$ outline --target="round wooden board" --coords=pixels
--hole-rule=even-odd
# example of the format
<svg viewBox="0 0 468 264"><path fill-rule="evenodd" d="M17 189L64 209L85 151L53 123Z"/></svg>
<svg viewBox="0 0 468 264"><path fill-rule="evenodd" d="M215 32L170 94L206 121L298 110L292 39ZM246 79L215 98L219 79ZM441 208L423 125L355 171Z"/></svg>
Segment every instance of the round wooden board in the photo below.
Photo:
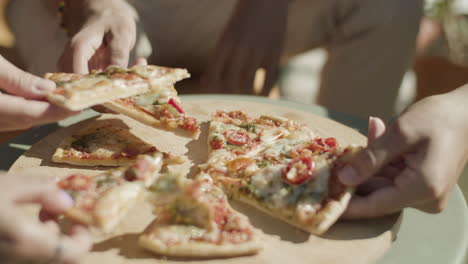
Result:
<svg viewBox="0 0 468 264"><path fill-rule="evenodd" d="M209 99L211 100L185 100L186 111L203 122L202 133L199 140L195 141L176 136L172 133L153 129L121 115L102 115L56 131L35 144L15 162L9 171L24 175L33 173L55 178L63 177L73 172L93 174L104 168L85 168L53 163L50 158L62 139L91 122L98 122L103 119L113 119L116 125L127 126L133 134L156 146L163 151L169 151L176 154L185 154L192 163L183 165L192 174L196 172L196 165L205 161L207 156L206 140L209 116L217 110L243 110L253 115L268 114L278 115L304 123L315 130L319 135L336 137L341 145L353 144L366 145L366 138L355 130L333 121L311 113L275 105L251 102ZM225 263L322 263L374 263L389 248L398 228L399 219L397 215L376 219L345 222L341 221L336 224L322 237L310 235L246 206L234 203L234 207L249 216L254 226L263 231L264 249L258 255L221 259ZM185 261L188 259L175 259L154 255L139 248L137 244L138 235L154 217L149 203L142 202L131 211L114 233L104 236L97 236L92 252L82 262L87 264L110 263L115 264L122 263L168 263ZM202 259L195 262L204 263L220 263L220 259Z"/></svg>

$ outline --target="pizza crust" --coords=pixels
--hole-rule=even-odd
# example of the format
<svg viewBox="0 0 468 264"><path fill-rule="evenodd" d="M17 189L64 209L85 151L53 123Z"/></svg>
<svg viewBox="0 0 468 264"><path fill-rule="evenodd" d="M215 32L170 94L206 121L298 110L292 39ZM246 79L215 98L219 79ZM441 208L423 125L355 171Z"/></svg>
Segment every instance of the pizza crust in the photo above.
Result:
<svg viewBox="0 0 468 264"><path fill-rule="evenodd" d="M104 77L100 78L95 76L90 77L86 75L81 79L71 84L72 95L68 96L51 92L47 97L50 102L67 109L74 111L82 110L89 107L118 99L132 96L149 92L160 87L172 86L175 83L191 76L186 69L172 68L150 65L143 66L136 66L130 69L140 72L146 69L160 70L169 69L169 73L162 73L162 76L155 76L147 75L148 79L136 84L128 84L121 80L111 80ZM62 74L60 73L46 73L45 78L54 80L54 75Z"/></svg>
<svg viewBox="0 0 468 264"><path fill-rule="evenodd" d="M262 249L260 241L251 241L241 244L223 245L219 245L202 242L192 242L183 244L169 245L164 244L163 242L156 239L152 239L147 235L145 234L140 237L138 242L141 247L158 254L177 257L197 257L201 258L214 257L230 257L255 254Z"/></svg>
<svg viewBox="0 0 468 264"><path fill-rule="evenodd" d="M144 189L141 183L126 183L109 190L100 197L95 206L93 214L95 225L104 232L107 233L114 229L120 221L136 203L139 199Z"/></svg>
<svg viewBox="0 0 468 264"><path fill-rule="evenodd" d="M236 199L257 209L271 216L271 217L279 219L300 229L304 231L309 232L315 235L321 235L327 231L340 217L346 209L354 191L354 188L347 188L343 193L338 200L332 200L326 203L325 207L320 210L314 217L310 219L310 223L306 224L301 223L295 219L290 219L274 212L266 208L260 203L253 199L241 195L235 198Z"/></svg>
<svg viewBox="0 0 468 264"><path fill-rule="evenodd" d="M162 129L168 131L173 132L178 136L194 138L195 139L199 137L200 131L194 133L185 130L181 128L176 128L174 129L167 126L157 119L143 111L139 110L136 108L129 106L125 106L115 102L108 102L102 105L111 110L129 117L144 124L158 129Z"/></svg>
<svg viewBox="0 0 468 264"><path fill-rule="evenodd" d="M52 103L59 106L73 111L77 111L82 110L86 108L106 102L139 94L143 93L148 92L150 88L147 83L139 85L133 85L131 89L122 90L117 88L119 87L111 84L106 88L107 92L101 92L89 93L79 97L75 97L67 98L65 96L58 94L49 94L47 98ZM108 90L113 90L110 93Z"/></svg>
<svg viewBox="0 0 468 264"><path fill-rule="evenodd" d="M136 161L133 159L127 159L123 158L115 159L81 159L78 157L68 157L64 155L64 148L59 147L56 151L52 157L52 161L59 163L64 163L72 165L83 166L127 166L132 164Z"/></svg>
<svg viewBox="0 0 468 264"><path fill-rule="evenodd" d="M94 219L92 214L88 212L86 212L80 209L76 208L72 208L67 211L64 214L65 217L75 222L82 224L86 226L92 226L94 223Z"/></svg>

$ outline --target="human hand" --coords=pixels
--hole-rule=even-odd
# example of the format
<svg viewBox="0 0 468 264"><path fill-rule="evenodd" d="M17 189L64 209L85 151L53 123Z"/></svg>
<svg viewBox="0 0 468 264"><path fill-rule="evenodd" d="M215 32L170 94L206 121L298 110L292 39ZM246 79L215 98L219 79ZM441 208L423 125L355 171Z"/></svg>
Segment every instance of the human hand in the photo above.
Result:
<svg viewBox="0 0 468 264"><path fill-rule="evenodd" d="M55 89L55 83L49 80L43 79L23 71L17 68L9 62L0 56L0 89L10 94L4 94L0 93L0 131L16 130L30 128L31 126L48 123L63 119L71 115L76 114L76 112L71 112L51 104L47 102L43 101L47 94Z"/></svg>
<svg viewBox="0 0 468 264"><path fill-rule="evenodd" d="M202 78L202 84L207 87L212 87L224 93L245 93L250 94L254 93L254 80L256 72L259 68L263 68L266 72L265 80L262 89L261 94L268 95L277 78L278 66L286 32L287 17L288 11L288 0L282 0L274 1L266 0L258 0L254 1L239 1L233 14L225 29L224 33L218 43L212 58L207 67Z"/></svg>
<svg viewBox="0 0 468 264"><path fill-rule="evenodd" d="M430 213L439 213L446 207L451 190L456 183L468 159L468 108L466 103L468 98L468 90L462 91L458 91L427 98L416 103L404 113L386 130L383 122L379 119L371 118L369 126L369 146L352 159L349 165L340 172L339 177L344 184L352 186L358 186L357 194L351 201L347 210L342 218L365 218L381 216L397 212L406 207L412 207Z"/></svg>
<svg viewBox="0 0 468 264"><path fill-rule="evenodd" d="M21 175L0 175L0 258L3 263L46 263L77 263L89 250L92 244L91 236L87 229L81 226L72 226L68 235L62 234L56 222L51 219L55 216L63 213L72 206L73 202L67 194L57 188L55 184L44 180L40 177L33 177ZM25 204L38 204L42 206L41 221L25 216L20 206Z"/></svg>
<svg viewBox="0 0 468 264"><path fill-rule="evenodd" d="M63 18L65 26L69 32L71 39L67 44L61 57L58 64L60 70L66 72L73 72L83 74L89 73L92 70L103 70L110 66L128 67L129 53L135 44L136 38L136 16L130 5L123 0L89 0L85 1L79 0L67 0L65 8Z"/></svg>

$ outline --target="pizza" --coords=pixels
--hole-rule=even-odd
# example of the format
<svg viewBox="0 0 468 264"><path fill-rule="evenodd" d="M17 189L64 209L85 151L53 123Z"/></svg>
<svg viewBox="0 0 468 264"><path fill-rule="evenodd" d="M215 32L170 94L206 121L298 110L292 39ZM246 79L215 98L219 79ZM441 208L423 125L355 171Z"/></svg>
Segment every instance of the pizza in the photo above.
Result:
<svg viewBox="0 0 468 264"><path fill-rule="evenodd" d="M261 149L276 141L279 138L292 131L304 128L298 124L280 117L264 115L257 118L252 118L242 111L217 111L212 117L209 128L209 153L219 150L218 153L225 152L226 155L235 156L239 155L250 156L256 155Z"/></svg>
<svg viewBox="0 0 468 264"><path fill-rule="evenodd" d="M103 104L107 108L116 112L123 114L149 126L176 132L177 134L197 139L201 131L200 126L196 118L189 116L183 109L180 98L178 97L177 92L173 86L169 86L162 89L165 91L152 91L148 93L128 97L119 99Z"/></svg>
<svg viewBox="0 0 468 264"><path fill-rule="evenodd" d="M209 128L208 143L210 151L207 163L200 166L201 172L207 174L233 198L251 205L273 216L314 234L322 234L335 222L344 211L353 193L353 189L344 186L337 178L336 171L360 148L352 146L341 148L335 138L327 138L319 137L311 130L305 126L286 119L267 116L262 116L258 118L245 118L246 113L236 112L218 112L214 116Z"/></svg>
<svg viewBox="0 0 468 264"><path fill-rule="evenodd" d="M72 174L57 182L58 187L67 192L74 199L74 206L65 213L66 217L72 220L89 226L93 226L105 232L111 232L129 210L133 207L146 187L150 186L159 175L160 171L165 165L162 153L157 152L150 155L142 155L137 158L133 165L111 170L92 176L81 174Z"/></svg>
<svg viewBox="0 0 468 264"><path fill-rule="evenodd" d="M259 240L258 231L253 228L247 217L235 211L229 204L226 196L221 189L215 186L211 178L207 175L198 177L194 180L169 175L160 177L151 190L167 201L157 208L157 217L145 230L139 239L139 245L148 250L162 255L184 257L224 257L254 254L261 250L262 246ZM166 200L170 197L170 201Z"/></svg>
<svg viewBox="0 0 468 264"><path fill-rule="evenodd" d="M115 124L113 120L98 120L63 141L54 155L54 161L80 165L103 164L111 166L129 164L125 167L111 170L94 176L75 174L61 180L58 185L73 197L76 205L65 214L68 218L100 229L106 232L111 231L135 204L142 193L150 191L155 210L155 218L139 237L139 246L156 254L179 257L226 257L256 254L262 249L259 231L254 228L247 217L230 206L229 199L238 200L300 229L318 235L323 234L336 222L346 208L355 190L340 183L337 173L361 147L351 145L344 147L333 137L323 137L307 126L286 118L268 115L253 117L242 111L217 111L211 118L208 133L208 160L199 166L199 173L192 179L176 171L169 172L166 166L184 162L183 158L160 152L153 146L131 134L126 126ZM171 92L164 95L147 93L115 100L109 103L151 115L159 122L157 126L171 126L171 129L185 129L191 133L200 133L200 127L194 130L180 127L186 117L180 105L175 91L171 86ZM165 114L154 115L166 111L178 111L179 117L163 118ZM169 121L177 123L169 125Z"/></svg>
<svg viewBox="0 0 468 264"><path fill-rule="evenodd" d="M103 71L97 71L86 75L70 73L46 73L45 78L55 81L57 88L47 96L50 102L70 110L81 110L91 106L101 104L110 101L152 91L156 93L167 93L171 86L176 82L189 77L189 73L184 69L170 68L152 65L141 65L130 68L123 68L113 67Z"/></svg>
<svg viewBox="0 0 468 264"><path fill-rule="evenodd" d="M144 141L131 133L125 124L114 119L100 120L92 122L86 127L64 139L56 150L52 157L53 162L84 166L120 166L131 165L139 155L146 154L151 155L160 151L156 147ZM161 152L168 163L181 164L185 160L180 156L176 156L169 153Z"/></svg>

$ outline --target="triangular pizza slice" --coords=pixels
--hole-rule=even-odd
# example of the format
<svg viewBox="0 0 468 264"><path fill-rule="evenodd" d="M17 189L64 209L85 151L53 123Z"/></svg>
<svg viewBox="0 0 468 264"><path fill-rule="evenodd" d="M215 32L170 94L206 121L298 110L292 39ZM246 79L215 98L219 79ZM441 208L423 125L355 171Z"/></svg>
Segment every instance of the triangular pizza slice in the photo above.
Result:
<svg viewBox="0 0 468 264"><path fill-rule="evenodd" d="M103 71L97 71L89 74L59 73L47 73L44 77L55 82L58 88L48 95L48 100L53 103L71 110L81 110L94 105L100 104L117 99L123 98L156 90L163 93L166 87L170 87L178 81L190 77L189 73L184 69L173 68L151 65L140 65L130 68L123 68L113 67Z"/></svg>
<svg viewBox="0 0 468 264"><path fill-rule="evenodd" d="M134 163L138 155L145 154L153 154L159 152L157 148L132 134L124 123L116 119L109 119L105 120L97 120L92 122L86 127L64 139L56 150L52 157L53 162L84 166L124 166ZM176 164L185 162L181 156L177 156L167 153L162 153L166 161Z"/></svg>
<svg viewBox="0 0 468 264"><path fill-rule="evenodd" d="M305 126L283 118L261 117L248 124L236 121L228 126L224 126L225 132L214 134L217 130L212 127L218 124L218 119L215 115L214 124L210 124L209 144L211 149L207 163L200 166L201 170L208 175L231 196L255 207L273 216L314 234L322 234L335 222L344 211L353 193L353 189L345 186L337 179L336 171L343 166L349 156L353 155L359 148L351 146L344 148L340 147L336 139L319 137ZM255 126L257 131L258 147L254 154L242 151L234 154L226 136L230 130L236 130L238 134L246 132L240 129ZM212 143L213 140L221 140L224 144ZM268 141L261 138L271 138ZM213 145L219 147L214 150ZM220 134L226 135L221 138Z"/></svg>
<svg viewBox="0 0 468 264"><path fill-rule="evenodd" d="M155 253L168 256L187 257L227 257L254 254L260 251L262 247L258 231L254 229L247 217L234 210L229 204L226 196L221 189L215 186L208 175L199 175L195 180L189 180L183 177L176 177L170 175L160 177L152 187L152 191L162 197L163 204L157 206L156 219L148 226L139 239L140 246ZM160 203L162 199L157 199Z"/></svg>
<svg viewBox="0 0 468 264"><path fill-rule="evenodd" d="M130 117L142 123L155 128L172 131L183 136L194 138L197 139L201 131L199 123L197 119L187 114L182 107L181 101L177 94L177 92L173 86L169 86L163 87L160 90L116 100L103 104L106 108Z"/></svg>

